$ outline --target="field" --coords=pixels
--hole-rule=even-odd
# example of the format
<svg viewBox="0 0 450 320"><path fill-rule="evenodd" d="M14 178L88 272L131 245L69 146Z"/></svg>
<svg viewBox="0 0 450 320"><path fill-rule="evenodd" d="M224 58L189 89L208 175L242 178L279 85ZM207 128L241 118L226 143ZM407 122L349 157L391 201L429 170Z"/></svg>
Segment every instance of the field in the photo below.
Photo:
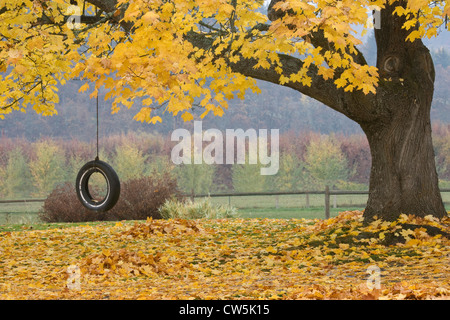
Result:
<svg viewBox="0 0 450 320"><path fill-rule="evenodd" d="M298 219L302 218L309 219L321 219L325 217L324 208L324 195L318 194L312 194L310 195L249 196L213 197L210 198L212 203L235 206L238 210L240 218L249 218ZM12 203L4 204L0 203L0 225L18 224L23 225L41 223L37 214L41 208L42 202L31 202L29 203ZM337 216L339 212L346 211L363 210L367 199L367 195L331 195L330 203L331 207L330 212L331 217ZM450 192L442 192L447 211L450 211Z"/></svg>

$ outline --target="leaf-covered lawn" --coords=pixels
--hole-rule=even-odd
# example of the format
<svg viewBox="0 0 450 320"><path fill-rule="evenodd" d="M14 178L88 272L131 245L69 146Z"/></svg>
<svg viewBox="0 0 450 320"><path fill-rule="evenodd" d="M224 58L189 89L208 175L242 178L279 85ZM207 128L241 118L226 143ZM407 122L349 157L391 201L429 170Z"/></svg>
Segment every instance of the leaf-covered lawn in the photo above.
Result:
<svg viewBox="0 0 450 320"><path fill-rule="evenodd" d="M444 235L450 233L450 219L438 223L431 218L419 219L403 216L400 220L392 223L378 221L363 227L361 212L342 212L338 217L327 220L228 219L224 220L147 220L134 224L118 223L43 230L32 230L0 233L0 299L378 299L450 299L450 240ZM368 270L373 270L380 269L380 277ZM377 290L377 278L381 286Z"/></svg>

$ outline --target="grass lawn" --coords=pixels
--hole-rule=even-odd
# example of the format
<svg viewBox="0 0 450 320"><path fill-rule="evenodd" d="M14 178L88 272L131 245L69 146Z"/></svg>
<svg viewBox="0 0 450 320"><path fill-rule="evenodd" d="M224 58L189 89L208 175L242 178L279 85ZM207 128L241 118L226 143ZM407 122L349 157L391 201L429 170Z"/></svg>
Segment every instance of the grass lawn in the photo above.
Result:
<svg viewBox="0 0 450 320"><path fill-rule="evenodd" d="M247 209L238 209L238 218L283 219L299 219L303 218L308 219L324 219L324 208L305 208L301 209L291 208L262 208L257 209L253 208ZM21 216L19 214L14 217L16 222L8 223L0 222L0 232L32 230L41 230L82 226L115 225L115 221L69 223L46 223L39 220L36 214L29 214ZM339 212L358 210L354 208L338 208L336 209L331 209L331 217L337 216ZM121 223L132 224L136 221L130 220Z"/></svg>
<svg viewBox="0 0 450 320"><path fill-rule="evenodd" d="M252 208L238 209L239 217L244 218L260 218L283 219L298 219L302 218L309 219L324 219L325 217L324 208L320 207L313 207L309 208ZM337 216L339 212L348 211L361 210L361 208L354 208L347 207L343 208L330 208L330 216L333 217Z"/></svg>
<svg viewBox="0 0 450 320"><path fill-rule="evenodd" d="M281 219L325 219L324 200L324 195L309 195L308 198L304 195L281 195L279 196L248 196L218 197L210 198L212 203L224 205L231 205L237 208L240 218L258 218ZM11 204L0 204L0 231L22 230L31 227L35 230L53 228L57 227L64 228L66 224L53 224L44 223L38 218L38 213L42 206L42 203L15 203ZM331 217L337 216L339 212L347 211L362 210L367 199L367 195L340 195L335 197L331 196L331 207L330 211ZM446 204L446 210L450 212L450 192L443 193L443 198ZM339 207L333 208L334 202ZM75 224L67 224L71 226ZM198 198L195 200L202 200Z"/></svg>

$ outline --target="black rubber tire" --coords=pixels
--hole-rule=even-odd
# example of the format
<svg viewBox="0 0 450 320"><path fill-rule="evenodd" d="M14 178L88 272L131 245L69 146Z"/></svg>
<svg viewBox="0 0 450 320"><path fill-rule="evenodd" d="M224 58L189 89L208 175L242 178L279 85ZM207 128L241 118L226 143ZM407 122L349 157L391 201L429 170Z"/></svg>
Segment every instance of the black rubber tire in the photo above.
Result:
<svg viewBox="0 0 450 320"><path fill-rule="evenodd" d="M95 160L87 163L82 167L78 173L76 180L76 190L78 198L83 205L85 207L90 210L98 212L105 212L113 208L119 199L120 193L120 182L118 176L111 166L105 162L100 160ZM94 200L89 191L88 185L90 177L97 172L103 175L107 184L107 192L105 198L100 201Z"/></svg>

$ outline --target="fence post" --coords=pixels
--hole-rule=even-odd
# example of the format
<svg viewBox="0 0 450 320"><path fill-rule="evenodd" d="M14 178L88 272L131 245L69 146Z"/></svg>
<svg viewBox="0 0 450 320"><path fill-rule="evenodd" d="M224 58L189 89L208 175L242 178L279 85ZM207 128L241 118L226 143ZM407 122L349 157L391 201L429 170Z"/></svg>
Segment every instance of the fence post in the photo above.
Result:
<svg viewBox="0 0 450 320"><path fill-rule="evenodd" d="M325 219L329 219L330 217L330 192L328 184L325 189Z"/></svg>
<svg viewBox="0 0 450 320"><path fill-rule="evenodd" d="M306 192L306 208L309 208L310 207L309 194L310 193Z"/></svg>

